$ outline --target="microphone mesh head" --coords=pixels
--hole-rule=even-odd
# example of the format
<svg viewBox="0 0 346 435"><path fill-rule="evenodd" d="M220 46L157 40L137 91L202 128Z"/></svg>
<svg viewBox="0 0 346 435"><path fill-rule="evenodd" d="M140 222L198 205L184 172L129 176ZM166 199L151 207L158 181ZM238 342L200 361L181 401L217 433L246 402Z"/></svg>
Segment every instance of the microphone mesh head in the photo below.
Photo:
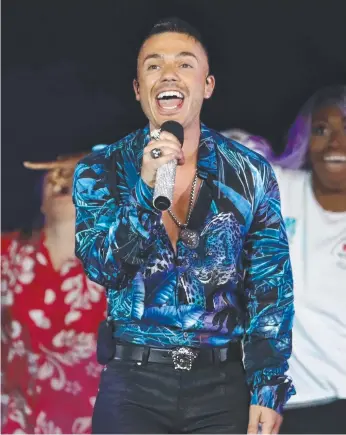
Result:
<svg viewBox="0 0 346 435"><path fill-rule="evenodd" d="M173 121L166 121L161 125L161 129L162 131L166 131L174 135L179 141L181 145L182 146L183 146L184 138L184 130L182 125L176 121L171 120Z"/></svg>

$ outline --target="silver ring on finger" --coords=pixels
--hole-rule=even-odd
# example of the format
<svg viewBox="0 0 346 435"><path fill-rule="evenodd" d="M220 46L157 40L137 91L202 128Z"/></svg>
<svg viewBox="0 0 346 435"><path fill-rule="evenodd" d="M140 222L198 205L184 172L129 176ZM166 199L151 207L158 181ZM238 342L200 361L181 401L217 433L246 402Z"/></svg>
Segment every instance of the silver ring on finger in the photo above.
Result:
<svg viewBox="0 0 346 435"><path fill-rule="evenodd" d="M162 156L162 152L160 148L155 148L150 151L150 154L153 159L157 159Z"/></svg>
<svg viewBox="0 0 346 435"><path fill-rule="evenodd" d="M159 140L161 131L161 129L156 129L152 131L150 135L151 137L151 139Z"/></svg>

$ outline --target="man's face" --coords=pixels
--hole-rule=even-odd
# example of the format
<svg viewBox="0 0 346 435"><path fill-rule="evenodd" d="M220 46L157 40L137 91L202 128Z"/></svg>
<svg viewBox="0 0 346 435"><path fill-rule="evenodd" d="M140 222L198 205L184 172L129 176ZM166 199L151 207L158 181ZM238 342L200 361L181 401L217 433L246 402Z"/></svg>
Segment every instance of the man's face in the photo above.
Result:
<svg viewBox="0 0 346 435"><path fill-rule="evenodd" d="M204 99L211 97L215 84L214 76L208 76L209 68L207 56L201 44L193 38L185 34L168 32L152 36L145 42L140 51L137 63L137 71L138 79L134 81L134 87L136 98L141 104L143 110L149 121L152 128L159 128L162 123L167 120L174 120L182 124L185 129L195 122L199 122L200 113Z"/></svg>
<svg viewBox="0 0 346 435"><path fill-rule="evenodd" d="M341 110L336 106L328 106L317 111L313 114L312 121L312 127L310 143L310 159L314 174L322 185L327 188L339 192L346 191L346 120Z"/></svg>

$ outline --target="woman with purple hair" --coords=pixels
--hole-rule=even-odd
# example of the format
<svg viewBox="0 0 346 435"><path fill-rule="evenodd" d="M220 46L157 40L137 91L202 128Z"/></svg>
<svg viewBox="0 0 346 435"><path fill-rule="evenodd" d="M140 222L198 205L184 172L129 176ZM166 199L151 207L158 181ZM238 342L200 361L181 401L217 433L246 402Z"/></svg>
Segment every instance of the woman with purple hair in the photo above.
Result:
<svg viewBox="0 0 346 435"><path fill-rule="evenodd" d="M234 130L223 133L228 136L263 154L272 164L276 173L281 193L282 209L288 234L295 286L295 316L293 332L293 352L290 362L290 372L298 393L292 397L286 411L281 433L319 434L324 433L346 433L346 219L346 86L336 86L320 90L309 99L298 114L287 135L285 151L279 156L275 156L265 139Z"/></svg>

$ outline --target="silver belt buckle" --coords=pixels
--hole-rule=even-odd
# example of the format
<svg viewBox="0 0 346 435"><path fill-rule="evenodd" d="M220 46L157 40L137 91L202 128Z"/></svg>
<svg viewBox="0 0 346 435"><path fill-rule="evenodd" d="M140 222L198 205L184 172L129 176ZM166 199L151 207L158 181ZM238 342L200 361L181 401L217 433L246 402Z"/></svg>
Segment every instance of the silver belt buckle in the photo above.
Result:
<svg viewBox="0 0 346 435"><path fill-rule="evenodd" d="M197 352L187 347L179 347L171 351L173 363L176 370L185 370L190 371L194 360L197 356Z"/></svg>

